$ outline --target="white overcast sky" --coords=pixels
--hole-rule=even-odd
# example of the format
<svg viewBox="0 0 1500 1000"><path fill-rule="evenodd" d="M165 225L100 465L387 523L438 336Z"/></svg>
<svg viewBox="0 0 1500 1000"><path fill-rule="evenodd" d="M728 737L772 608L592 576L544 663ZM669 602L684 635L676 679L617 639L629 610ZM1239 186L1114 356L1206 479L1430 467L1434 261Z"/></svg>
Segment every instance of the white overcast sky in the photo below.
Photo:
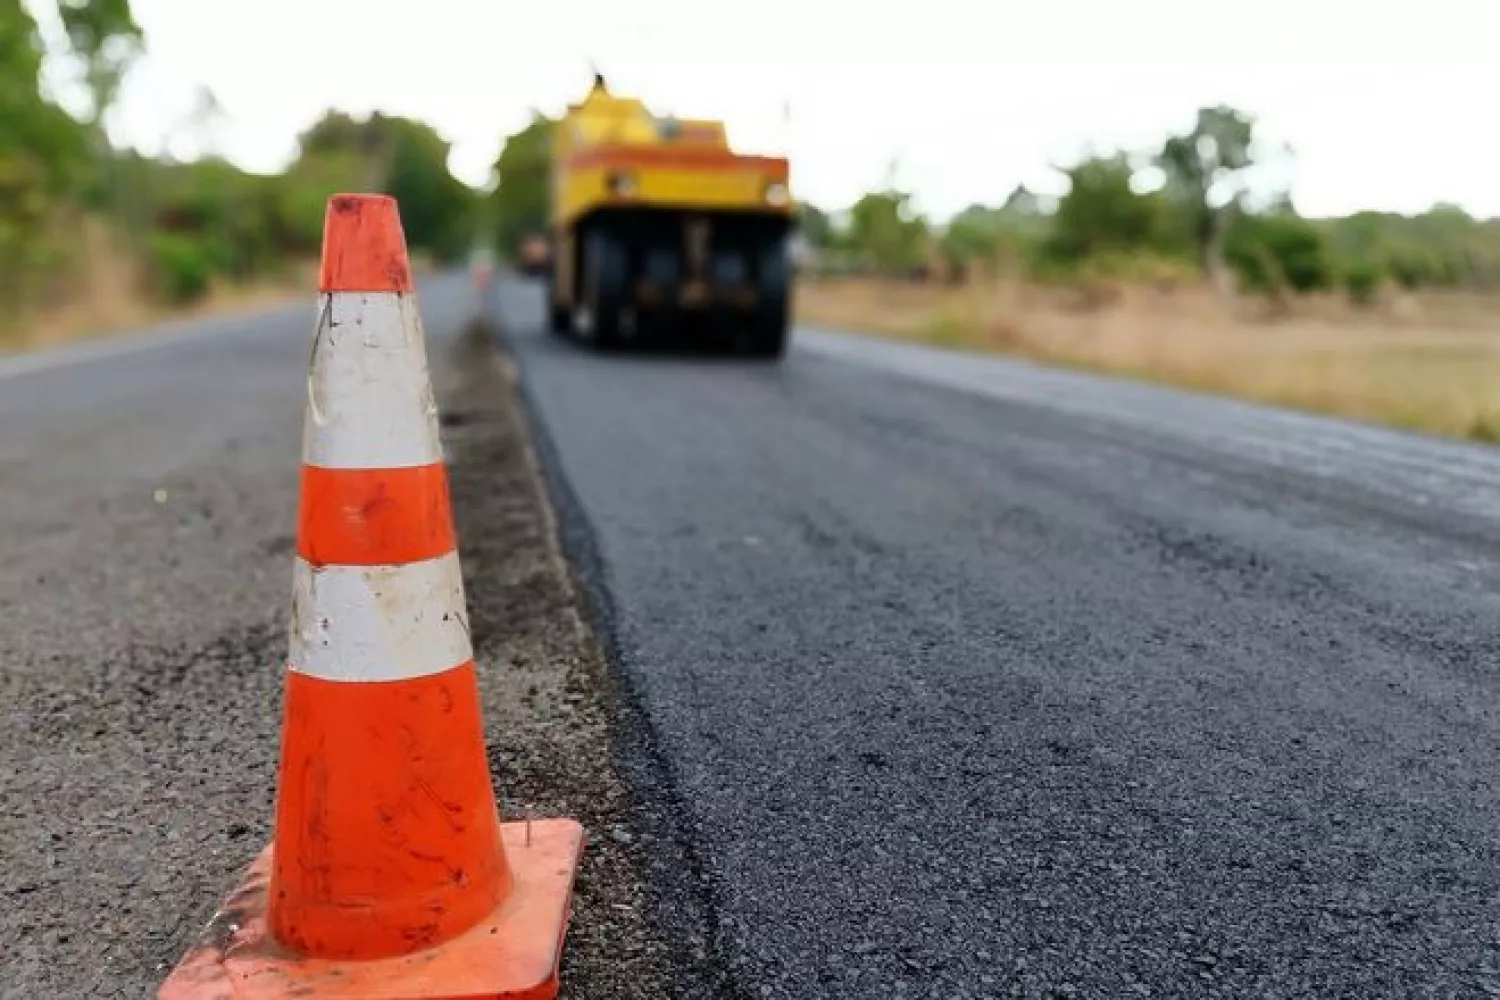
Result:
<svg viewBox="0 0 1500 1000"><path fill-rule="evenodd" d="M594 59L617 89L638 94L659 111L726 118L736 146L790 153L797 193L835 209L884 181L895 162L897 182L914 190L922 208L942 217L973 201L997 202L1018 182L1058 191L1049 163L1066 161L1092 143L1102 148L1155 146L1168 129L1186 127L1199 105L1224 101L1258 114L1265 138L1295 148L1293 195L1302 212L1321 216L1369 207L1414 212L1446 199L1482 215L1500 215L1500 6L1489 0L1372 3L1349 0L1011 0L889 0L885 5L847 0L338 0L133 0L150 52L128 81L111 131L145 150L195 155L191 132L183 129L198 85L212 87L227 113L216 143L221 152L250 170L277 170L292 155L295 135L330 105L361 113L374 109L424 118L455 144L450 166L463 180L483 185L503 134L524 124L530 106L554 113L585 90ZM27 0L45 21L53 0Z"/></svg>

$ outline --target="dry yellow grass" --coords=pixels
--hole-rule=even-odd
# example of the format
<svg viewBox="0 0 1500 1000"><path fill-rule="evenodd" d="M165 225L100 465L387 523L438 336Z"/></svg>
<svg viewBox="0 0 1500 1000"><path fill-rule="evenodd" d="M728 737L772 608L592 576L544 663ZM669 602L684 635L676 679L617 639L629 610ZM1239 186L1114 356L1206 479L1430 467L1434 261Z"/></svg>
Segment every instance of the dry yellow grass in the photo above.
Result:
<svg viewBox="0 0 1500 1000"><path fill-rule="evenodd" d="M16 353L69 342L104 337L165 319L219 315L271 305L305 296L311 301L317 281L317 262L297 262L284 278L247 285L218 284L203 298L187 308L155 303L142 293L139 275L128 259L113 249L106 231L95 221L90 219L83 236L89 257L86 280L78 280L66 295L57 295L55 304L24 318L16 327L0 331L0 354Z"/></svg>
<svg viewBox="0 0 1500 1000"><path fill-rule="evenodd" d="M310 303L316 284L316 267L310 276L302 279L239 286L217 285L202 299L187 308L177 308L149 303L139 296L89 297L61 309L51 310L28 323L13 336L0 341L0 353L13 353L71 342L105 337L163 320L231 314L306 297Z"/></svg>
<svg viewBox="0 0 1500 1000"><path fill-rule="evenodd" d="M1500 441L1500 299L1458 294L1395 297L1360 310L1334 297L1298 302L1277 312L1256 301L1229 308L1201 288L1164 289L1101 285L1086 289L1050 289L1015 280L989 280L958 287L880 282L866 279L809 279L799 287L797 309L801 322L919 341L948 347L1013 354L1046 362L1146 379L1291 407L1448 435Z"/></svg>

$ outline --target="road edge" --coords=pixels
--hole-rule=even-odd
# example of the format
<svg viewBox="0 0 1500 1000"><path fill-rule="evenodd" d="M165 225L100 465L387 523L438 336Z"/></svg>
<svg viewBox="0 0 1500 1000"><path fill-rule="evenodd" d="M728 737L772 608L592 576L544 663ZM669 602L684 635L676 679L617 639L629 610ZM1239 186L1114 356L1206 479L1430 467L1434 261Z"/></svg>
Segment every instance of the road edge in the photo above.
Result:
<svg viewBox="0 0 1500 1000"><path fill-rule="evenodd" d="M634 798L629 834L642 845L645 865L649 925L667 949L664 955L676 996L713 998L717 1000L750 1000L752 994L736 978L723 948L717 891L708 868L699 857L677 778L663 751L639 689L626 662L619 638L607 564L599 551L596 531L565 473L561 456L507 330L491 321L500 356L521 402L520 413L529 459L542 487L554 550L561 562L578 612L592 642L600 652L607 671L611 750Z"/></svg>

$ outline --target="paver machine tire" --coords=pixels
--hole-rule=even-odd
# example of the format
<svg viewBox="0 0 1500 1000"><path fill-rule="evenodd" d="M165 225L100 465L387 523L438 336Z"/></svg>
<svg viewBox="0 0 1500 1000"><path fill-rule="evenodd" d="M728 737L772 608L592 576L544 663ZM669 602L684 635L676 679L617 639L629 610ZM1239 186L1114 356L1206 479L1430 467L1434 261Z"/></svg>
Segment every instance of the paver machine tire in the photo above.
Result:
<svg viewBox="0 0 1500 1000"><path fill-rule="evenodd" d="M621 338L622 318L627 303L628 261L623 242L605 227L597 226L587 232L583 241L581 277L583 317L575 316L574 325L583 339L599 350L618 346Z"/></svg>
<svg viewBox="0 0 1500 1000"><path fill-rule="evenodd" d="M753 312L751 323L750 351L754 356L778 358L784 355L787 346L790 324L790 301L791 269L787 246L784 239L776 239L763 249L757 262L757 305Z"/></svg>

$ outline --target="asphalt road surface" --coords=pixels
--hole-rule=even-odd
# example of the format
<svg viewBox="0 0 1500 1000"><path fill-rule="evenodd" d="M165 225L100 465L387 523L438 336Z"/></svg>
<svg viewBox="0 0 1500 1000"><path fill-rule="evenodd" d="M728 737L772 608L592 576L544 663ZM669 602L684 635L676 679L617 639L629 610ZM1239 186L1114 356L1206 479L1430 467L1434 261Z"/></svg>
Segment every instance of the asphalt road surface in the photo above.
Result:
<svg viewBox="0 0 1500 1000"><path fill-rule="evenodd" d="M271 835L306 376L315 305L307 302L251 317L200 323L0 362L0 604L6 611L0 642L0 998L148 998ZM658 948L644 924L637 847L623 829L632 799L611 761L605 667L582 624L528 451L515 394L491 338L471 325L477 302L462 276L424 282L420 302L448 463L492 768L505 814L579 817L589 833L562 973L574 1000L625 1000L661 996Z"/></svg>
<svg viewBox="0 0 1500 1000"><path fill-rule="evenodd" d="M592 832L564 969L565 996L618 999L665 995L753 1000L782 997L1482 997L1500 995L1496 685L1500 457L1494 452L1032 367L803 330L782 365L685 355L597 356L541 333L538 290L511 281L497 299L566 544L607 658L580 629L526 472L505 386L464 331L474 300L462 278L424 284L421 303L439 392L492 750L507 807L579 815ZM146 997L269 835L312 296L301 307L0 364L0 762L0 997Z"/></svg>
<svg viewBox="0 0 1500 1000"><path fill-rule="evenodd" d="M596 356L542 333L537 289L516 282L500 288L501 307L575 560L637 717L621 755L644 796L658 922L688 911L706 914L719 995L750 997L1479 997L1500 995L1498 618L1500 452L1011 363L803 329L783 365L684 355Z"/></svg>

